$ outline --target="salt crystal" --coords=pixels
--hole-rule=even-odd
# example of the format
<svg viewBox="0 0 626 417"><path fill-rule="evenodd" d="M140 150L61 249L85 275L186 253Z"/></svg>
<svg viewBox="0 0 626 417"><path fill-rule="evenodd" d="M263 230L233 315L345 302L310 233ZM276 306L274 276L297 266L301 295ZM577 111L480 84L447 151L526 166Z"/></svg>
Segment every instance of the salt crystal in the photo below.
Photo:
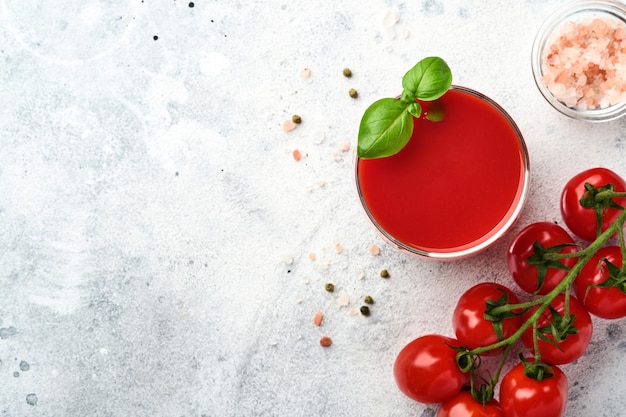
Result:
<svg viewBox="0 0 626 417"><path fill-rule="evenodd" d="M349 303L349 297L347 294L343 293L339 296L338 301L339 306L347 306Z"/></svg>
<svg viewBox="0 0 626 417"><path fill-rule="evenodd" d="M557 99L569 107L583 109L605 108L624 101L626 94L626 77L622 76L626 63L626 26L623 22L610 19L596 18L588 21L572 22L565 22L551 39L542 54L542 79L546 86Z"/></svg>
<svg viewBox="0 0 626 417"><path fill-rule="evenodd" d="M349 151L350 147L350 143L348 141L344 141L339 144L339 150L343 152L345 152Z"/></svg>
<svg viewBox="0 0 626 417"><path fill-rule="evenodd" d="M399 20L399 16L396 12L390 11L384 16L383 22L383 26L387 28L393 27Z"/></svg>
<svg viewBox="0 0 626 417"><path fill-rule="evenodd" d="M368 252L372 255L376 256L380 254L380 249L377 245L373 244L370 244L368 247Z"/></svg>
<svg viewBox="0 0 626 417"><path fill-rule="evenodd" d="M311 75L311 70L308 68L303 68L300 73L301 77L305 78L309 78Z"/></svg>
<svg viewBox="0 0 626 417"><path fill-rule="evenodd" d="M286 119L282 124L282 128L284 132L289 132L295 129L296 127L296 123L295 123L290 119Z"/></svg>
<svg viewBox="0 0 626 417"><path fill-rule="evenodd" d="M314 316L313 321L314 325L320 327L323 319L323 314L321 311L317 311Z"/></svg>

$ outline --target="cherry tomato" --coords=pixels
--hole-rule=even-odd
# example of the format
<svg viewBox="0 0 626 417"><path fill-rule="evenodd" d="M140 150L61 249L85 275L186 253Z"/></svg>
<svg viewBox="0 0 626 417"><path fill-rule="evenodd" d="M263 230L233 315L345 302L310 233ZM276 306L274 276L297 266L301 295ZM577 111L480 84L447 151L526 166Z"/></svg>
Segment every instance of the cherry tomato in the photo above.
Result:
<svg viewBox="0 0 626 417"><path fill-rule="evenodd" d="M567 401L568 380L565 374L556 366L551 367L553 375L538 381L524 374L524 363L519 363L503 377L500 387L500 403L504 417L561 417L566 407Z"/></svg>
<svg viewBox="0 0 626 417"><path fill-rule="evenodd" d="M542 361L549 364L554 365L570 363L583 355L591 339L592 333L592 323L591 316L579 301L575 297L569 296L569 316L575 318L571 325L577 329L576 334L564 334L556 344L539 339L538 346ZM550 310L547 307L537 321L538 333L543 333L543 335L552 341L556 341L550 330L551 324L557 324L554 319ZM565 304L565 294L561 293L549 304L561 315L563 315ZM532 350L534 347L532 325L523 333L521 338L524 344ZM537 306L528 312L524 319L525 320L537 310ZM545 332L540 331L545 328Z"/></svg>
<svg viewBox="0 0 626 417"><path fill-rule="evenodd" d="M605 168L592 168L576 175L567 182L563 190L561 197L561 212L563 220L572 233L584 240L589 241L593 241L597 236L597 230L596 211L592 208L583 207L580 202L581 198L587 191L584 183L588 183L599 189L608 184L613 184L615 192L622 192L626 191L626 182L617 174L612 171ZM602 218L602 225L601 230L604 231L620 214L621 210L614 208L604 208ZM623 207L626 206L626 198L615 198L614 202Z"/></svg>
<svg viewBox="0 0 626 417"><path fill-rule="evenodd" d="M501 304L507 303L512 304L519 303L518 299L511 290L500 284L486 282L475 285L464 293L460 298L453 313L453 329L460 344L470 350L495 343L512 335L521 327L521 316L516 316L503 318L499 324L486 319L485 315L488 301L495 302L502 300ZM493 325L499 326L501 333L499 338ZM496 351L488 353L498 353Z"/></svg>
<svg viewBox="0 0 626 417"><path fill-rule="evenodd" d="M566 230L556 224L548 222L538 222L528 226L518 233L509 246L506 258L509 271L520 288L531 294L545 295L556 287L567 274L567 270L558 268L571 268L576 262L578 258L567 258L556 261L545 261L539 264L534 261L537 257L541 257L541 253L536 253L537 246L535 241L541 245L540 251L563 253L572 253L577 250L571 237ZM573 246L564 246L559 248L559 246L568 244ZM542 284L538 281L542 275Z"/></svg>
<svg viewBox="0 0 626 417"><path fill-rule="evenodd" d="M394 376L399 389L410 398L423 403L437 403L449 400L459 393L464 384L468 381L468 375L462 372L456 362L456 350L450 346L458 347L459 343L454 339L438 335L425 335L414 340L405 346L398 355L394 364Z"/></svg>
<svg viewBox="0 0 626 417"><path fill-rule="evenodd" d="M484 405L479 402L467 391L462 391L451 399L443 403L437 412L436 417L504 417L498 401L494 400L489 401Z"/></svg>
<svg viewBox="0 0 626 417"><path fill-rule="evenodd" d="M604 260L608 261L619 270L623 264L622 254L619 246L608 246L599 249L583 268L573 284L573 288L578 299L590 313L602 318L611 319L626 317L626 293L622 290L626 287L626 283L621 283L619 287L612 286L606 287L598 287L597 285L605 283L610 279L611 272ZM619 271L613 270L614 275Z"/></svg>

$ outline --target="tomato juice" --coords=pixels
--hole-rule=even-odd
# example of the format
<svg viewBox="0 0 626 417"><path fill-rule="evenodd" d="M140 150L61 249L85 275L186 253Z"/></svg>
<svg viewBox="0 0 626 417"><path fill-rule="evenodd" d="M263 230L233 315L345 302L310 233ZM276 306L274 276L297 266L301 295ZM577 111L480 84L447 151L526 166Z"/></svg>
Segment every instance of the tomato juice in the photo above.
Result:
<svg viewBox="0 0 626 417"><path fill-rule="evenodd" d="M441 122L430 121L425 118L432 103L422 103L423 113L421 119L414 119L414 130L410 142L398 153L390 157L373 159L356 159L357 187L361 201L369 217L386 238L400 248L419 255L443 259L452 259L467 256L486 248L508 230L519 215L528 191L529 165L527 150L522 135L514 122L499 105L481 94L463 87L453 86L436 104L443 106L445 117Z"/></svg>

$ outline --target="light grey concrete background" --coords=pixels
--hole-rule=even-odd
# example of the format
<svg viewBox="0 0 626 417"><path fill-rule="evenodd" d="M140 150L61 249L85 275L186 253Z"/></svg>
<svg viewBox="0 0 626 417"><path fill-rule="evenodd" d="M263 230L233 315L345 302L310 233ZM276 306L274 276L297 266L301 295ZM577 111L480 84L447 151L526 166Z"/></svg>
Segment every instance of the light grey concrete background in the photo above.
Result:
<svg viewBox="0 0 626 417"><path fill-rule="evenodd" d="M415 0L220 1L142 0L28 1L0 0L0 416L434 416L435 408L410 401L396 389L390 368L398 351L413 338L429 332L451 334L450 315L459 294L484 279L512 285L502 256L511 234L486 252L466 260L448 263L427 262L398 252L381 240L358 204L353 177L353 155L360 116L370 101L399 93L401 76L422 57L439 54L452 66L455 83L475 88L497 100L518 121L531 153L533 191L514 231L536 220L559 221L558 196L565 181L580 170L603 165L626 176L626 120L597 125L565 119L545 103L534 85L530 68L530 46L541 21L564 1ZM584 358L564 368L572 382L567 417L624 415L626 321L596 321L594 338ZM370 317L353 314L367 294L377 300ZM304 122L287 134L280 125L296 112ZM317 344L323 334L335 342L326 350ZM318 309L326 315L318 328L311 320ZM371 243L382 248L378 257L367 252ZM335 282L335 294L324 291L325 282ZM392 273L388 280L377 277L383 267ZM353 78L342 77L343 67L352 68ZM298 163L291 156L296 148L304 155ZM356 101L347 95L351 87L360 93ZM300 75L308 67L310 79Z"/></svg>

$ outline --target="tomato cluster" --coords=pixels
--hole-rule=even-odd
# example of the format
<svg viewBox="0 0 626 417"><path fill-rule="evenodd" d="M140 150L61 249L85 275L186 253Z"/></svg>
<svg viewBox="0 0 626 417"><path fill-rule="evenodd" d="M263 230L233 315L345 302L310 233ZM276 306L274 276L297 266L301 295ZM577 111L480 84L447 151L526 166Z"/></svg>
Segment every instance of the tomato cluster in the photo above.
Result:
<svg viewBox="0 0 626 417"><path fill-rule="evenodd" d="M461 295L454 310L452 320L455 337L430 334L414 339L399 352L394 365L394 376L399 389L410 398L423 403L441 403L436 417L562 417L567 403L568 379L559 366L573 362L583 355L592 337L592 315L608 319L626 317L626 268L622 265L626 248L623 230L626 219L626 182L619 176L606 168L594 168L577 174L565 185L560 202L563 221L570 232L556 223L540 222L529 225L518 233L507 247L506 260L511 277L521 290L518 295L506 286L492 282L479 283ZM518 339L523 345L518 353L519 360L500 378L501 374L509 360ZM486 357L499 357L497 369L484 370ZM499 383L499 398L493 396ZM618 244L611 244L617 236Z"/></svg>

